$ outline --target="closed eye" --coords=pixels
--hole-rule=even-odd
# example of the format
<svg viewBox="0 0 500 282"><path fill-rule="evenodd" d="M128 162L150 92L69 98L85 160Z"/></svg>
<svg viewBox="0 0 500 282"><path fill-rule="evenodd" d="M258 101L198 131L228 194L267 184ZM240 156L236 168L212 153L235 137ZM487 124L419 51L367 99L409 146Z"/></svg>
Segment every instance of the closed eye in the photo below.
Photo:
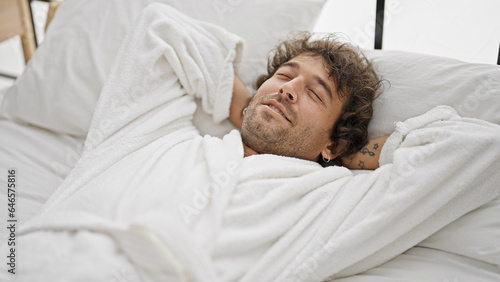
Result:
<svg viewBox="0 0 500 282"><path fill-rule="evenodd" d="M320 96L321 95L316 94L316 92L314 90L310 89L309 88L309 92L313 94L312 95L316 97L319 101L323 103L323 101Z"/></svg>
<svg viewBox="0 0 500 282"><path fill-rule="evenodd" d="M284 78L290 80L291 78L291 76L285 73L276 73L276 75L282 78Z"/></svg>

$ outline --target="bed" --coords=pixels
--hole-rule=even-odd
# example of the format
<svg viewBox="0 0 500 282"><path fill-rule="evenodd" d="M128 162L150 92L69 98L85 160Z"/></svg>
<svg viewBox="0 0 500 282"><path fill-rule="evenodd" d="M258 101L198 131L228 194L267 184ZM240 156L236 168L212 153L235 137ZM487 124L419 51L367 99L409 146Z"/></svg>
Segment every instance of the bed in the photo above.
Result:
<svg viewBox="0 0 500 282"><path fill-rule="evenodd" d="M243 38L245 43L239 73L248 89L254 89L253 81L258 74L264 72L268 51L280 40L295 30L311 30L324 4L325 0L285 1L198 1L152 0L128 1L126 6L122 0L88 1L67 0L58 9L47 31L46 37L31 59L26 69L13 86L0 92L1 109L0 114L0 160L3 176L0 180L5 188L15 178L17 185L15 198L4 188L0 192L2 204L14 198L16 224L21 225L37 214L79 161L101 91L111 71L122 42L143 9L153 2L163 3L191 17L218 25ZM500 125L500 69L497 65L475 64L448 58L397 51L365 50L365 54L373 61L378 72L386 82L382 93L375 102L375 113L369 128L370 138L392 133L395 123L423 114L439 105L446 105L453 108L462 116L480 119ZM493 198L471 211L461 216L400 254L362 272L353 272L330 280L347 282L370 281L500 281L500 198ZM226 120L216 125L201 109L201 103L195 115L195 122L201 133L222 137L234 128ZM123 264L110 272L109 281L138 281L139 277L123 254L118 252L115 257ZM274 281L325 281L312 264L308 276L296 276L292 280L280 279ZM16 232L2 227L2 244ZM3 263L1 278L14 279L7 271L8 264ZM351 171L355 175L370 175L372 171ZM23 272L23 261L19 258L17 271ZM4 207L1 213L3 218L8 218L8 208ZM83 263L82 271L94 271ZM85 246L85 233L80 243ZM52 242L52 247L59 247L57 242ZM81 272L74 271L73 279ZM10 220L2 223L9 226Z"/></svg>

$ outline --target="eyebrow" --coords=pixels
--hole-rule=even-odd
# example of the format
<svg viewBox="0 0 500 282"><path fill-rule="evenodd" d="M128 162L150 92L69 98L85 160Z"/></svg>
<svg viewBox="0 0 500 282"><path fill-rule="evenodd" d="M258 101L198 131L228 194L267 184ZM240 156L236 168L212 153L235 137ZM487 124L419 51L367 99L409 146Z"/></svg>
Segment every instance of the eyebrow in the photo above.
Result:
<svg viewBox="0 0 500 282"><path fill-rule="evenodd" d="M332 99L333 101L333 96L331 88L328 85L322 78L316 75L313 75L313 76L318 83L319 84L323 87L328 94L331 101ZM281 67L291 67L296 69L300 69L300 65L296 62L289 61L282 64Z"/></svg>

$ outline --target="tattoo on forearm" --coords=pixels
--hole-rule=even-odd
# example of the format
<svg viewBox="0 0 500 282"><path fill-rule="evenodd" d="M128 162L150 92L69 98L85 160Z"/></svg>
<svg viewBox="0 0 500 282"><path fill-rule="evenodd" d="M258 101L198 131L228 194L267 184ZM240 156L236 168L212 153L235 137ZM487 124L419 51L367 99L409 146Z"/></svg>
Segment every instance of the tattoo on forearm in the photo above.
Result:
<svg viewBox="0 0 500 282"><path fill-rule="evenodd" d="M375 153L374 152L369 150L368 147L365 147L359 152L365 155L368 154L370 156L375 156ZM375 143L373 146L373 150L377 150L379 147L378 143Z"/></svg>
<svg viewBox="0 0 500 282"><path fill-rule="evenodd" d="M358 164L358 168L359 167L362 169L366 168L365 167L365 166L364 162L360 160Z"/></svg>
<svg viewBox="0 0 500 282"><path fill-rule="evenodd" d="M360 152L363 154L370 154L368 155L373 156L376 154L373 152L369 151L369 149L365 147L366 148L363 148Z"/></svg>

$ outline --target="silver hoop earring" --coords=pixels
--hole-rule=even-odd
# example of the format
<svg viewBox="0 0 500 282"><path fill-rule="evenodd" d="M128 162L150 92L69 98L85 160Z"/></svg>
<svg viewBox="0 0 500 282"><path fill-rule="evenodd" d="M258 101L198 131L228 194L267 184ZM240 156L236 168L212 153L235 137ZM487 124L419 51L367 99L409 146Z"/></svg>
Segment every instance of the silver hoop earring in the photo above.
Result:
<svg viewBox="0 0 500 282"><path fill-rule="evenodd" d="M329 163L331 159L330 160L330 156L328 156L328 160L327 158L326 160L324 156L322 157L324 162L327 163Z"/></svg>
<svg viewBox="0 0 500 282"><path fill-rule="evenodd" d="M245 115L247 111L247 108L244 108L242 112L243 115Z"/></svg>

